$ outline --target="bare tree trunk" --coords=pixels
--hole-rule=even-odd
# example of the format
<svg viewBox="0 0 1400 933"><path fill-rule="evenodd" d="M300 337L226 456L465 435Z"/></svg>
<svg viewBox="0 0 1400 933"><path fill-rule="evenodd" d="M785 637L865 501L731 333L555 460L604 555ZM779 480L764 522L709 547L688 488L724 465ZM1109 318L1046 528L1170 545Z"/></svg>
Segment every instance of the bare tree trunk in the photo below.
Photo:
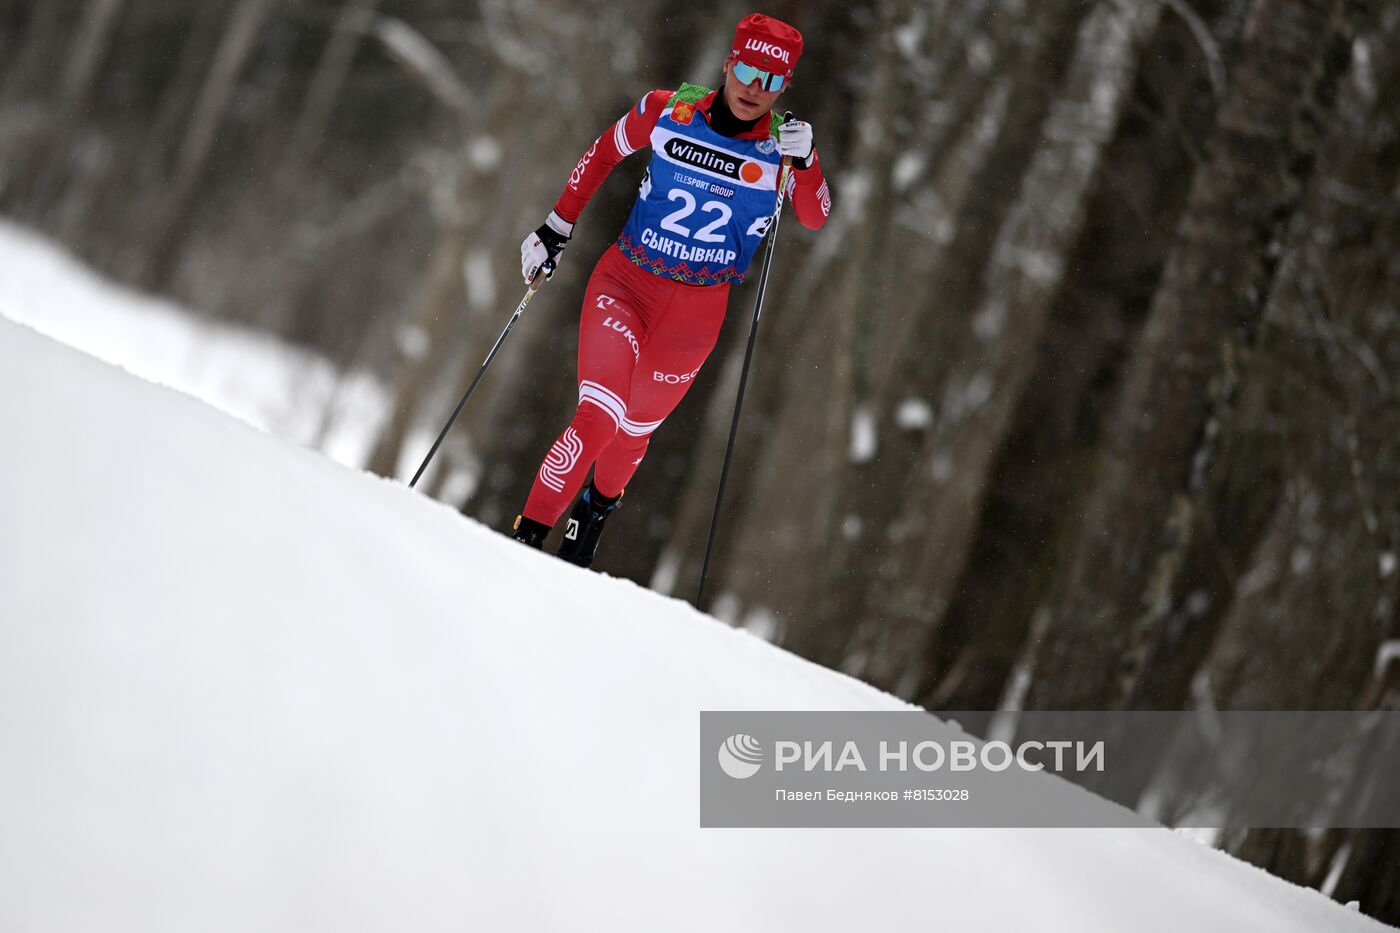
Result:
<svg viewBox="0 0 1400 933"><path fill-rule="evenodd" d="M6 155L8 174L24 179L23 209L42 211L59 220L56 226L62 234L72 229L74 218L85 214L98 182L97 173L74 156L100 132L85 112L87 95L108 48L126 0L90 0L77 18L76 35L70 42L58 30L64 24L50 18L53 14L36 13L25 36L27 44L13 68L9 87L18 98L30 94L43 94L45 107L31 110L25 142ZM64 49L62 77L53 93L42 87L49 74L61 71L38 62L41 56L55 57L59 48Z"/></svg>
<svg viewBox="0 0 1400 933"><path fill-rule="evenodd" d="M929 166L930 184L911 199L916 206L893 219L920 247L898 255L890 278L898 287L870 295L890 322L871 363L871 398L867 409L876 422L877 448L861 463L852 463L844 486L835 494L845 501L856 522L834 540L820 544L830 548L841 575L809 610L789 647L830 666L860 664L846 652L861 625L879 626L880 591L892 584L900 552L910 546L915 523L905 511L904 492L917 470L932 420L928 401L960 352L956 337L979 292L980 276L1017 198L1017 180L1024 176L1040 141L1038 130L1048 112L1086 6L1079 3L1041 3L1027 9L1028 19L995 15L985 32L971 40L974 48L997 50L972 56L952 77L952 82L979 96L960 138L953 142L932 139L933 148L947 153L943 165ZM979 81L987 58L1003 63L994 82Z"/></svg>
<svg viewBox="0 0 1400 933"><path fill-rule="evenodd" d="M1177 572L1199 522L1195 501L1208 479L1259 318L1273 288L1285 237L1299 205L1321 131L1332 109L1332 91L1349 58L1355 6L1350 0L1257 0L1246 28L1242 60L1208 147L1208 161L1197 175L1179 236L1106 435L1103 462L1066 566L1027 702L1034 709L1078 709L1121 705L1132 692L1147 642L1187 608L1176 601ZM1180 695L1138 696L1137 702L1175 709Z"/></svg>
<svg viewBox="0 0 1400 933"><path fill-rule="evenodd" d="M93 82L110 47L115 29L127 0L90 0L65 68L62 86L62 96L65 104L73 113L82 110Z"/></svg>
<svg viewBox="0 0 1400 933"><path fill-rule="evenodd" d="M410 429L425 416L422 406L446 359L471 357L470 348L489 348L495 335L488 339L481 336L493 320L504 324L505 318L490 316L491 307L466 308L464 264L474 243L481 244L484 223L505 206L500 172L509 165L500 155L485 161L472 157L473 147L508 135L509 123L515 119L528 86L523 77L512 72L510 78L498 84L482 116L470 121L477 133L463 143L450 207L439 209L445 220L432 254L420 298L409 328L423 341L424 351L403 354L397 370L391 396L395 400L389 421L378 437L366 468L383 476L396 476ZM487 402L484 390L473 399L473 415ZM458 450L467 431L465 422L456 426ZM474 312L476 326L469 326L468 311ZM444 463L434 466L440 474Z"/></svg>
<svg viewBox="0 0 1400 933"><path fill-rule="evenodd" d="M19 26L21 21L20 0L0 0L0 61L8 62L14 60L21 33ZM3 92L4 71L0 68L0 92Z"/></svg>
<svg viewBox="0 0 1400 933"><path fill-rule="evenodd" d="M470 241L469 232L464 226L455 225L442 232L434 248L421 297L411 326L415 341L423 340L424 349L410 354L401 362L390 396L395 400L388 424L379 436L366 468L383 476L394 477L399 472L401 455L410 427L424 414L418 409L443 353L452 351L459 341L452 339L453 331L465 332L465 322L462 279L462 265Z"/></svg>
<svg viewBox="0 0 1400 933"><path fill-rule="evenodd" d="M1397 883L1395 865L1400 862L1400 831L1392 829L1357 830L1349 836L1350 853L1333 896L1340 902L1358 901L1363 912L1391 926L1400 924L1400 882Z"/></svg>
<svg viewBox="0 0 1400 933"><path fill-rule="evenodd" d="M1217 87L1223 93L1224 77L1214 75L1213 50L1233 46L1238 19L1220 15L1224 2L1197 8L1218 27L1202 38L1177 16L1165 16L1144 52L1136 86L1089 203L1084 231L1072 255L1065 285L1056 301L1038 351L1038 359L991 475L984 507L955 599L926 649L926 677L916 701L930 708L973 710L998 708L1067 535L1107 405L1119 383L1123 360L1137 335L1161 275L1199 153L1214 120Z"/></svg>
<svg viewBox="0 0 1400 933"><path fill-rule="evenodd" d="M64 4L56 2L42 2L31 5L31 12L17 43L17 49L4 72L3 100L7 103L36 94L41 88L43 77L49 73L50 56L63 24Z"/></svg>
<svg viewBox="0 0 1400 933"><path fill-rule="evenodd" d="M7 60L1 61L0 110L0 162L5 167L0 174L0 209L23 217L43 204L51 168L54 135L61 130L62 121L50 98L51 61L61 45L68 11L62 3L31 4L31 11L15 41L15 50Z"/></svg>
<svg viewBox="0 0 1400 933"><path fill-rule="evenodd" d="M227 26L188 126L168 192L156 217L144 280L153 286L165 283L171 274L181 236L186 230L194 201L241 75L257 43L260 33L272 10L272 0L241 0L231 10Z"/></svg>
<svg viewBox="0 0 1400 933"><path fill-rule="evenodd" d="M221 18L206 12L193 11L186 27L186 33L177 61L160 93L155 109L155 116L146 139L142 161L149 172L165 173L168 162L172 162L179 149L179 128L185 124L187 113L197 96L206 58L211 57L215 51Z"/></svg>
<svg viewBox="0 0 1400 933"><path fill-rule="evenodd" d="M1400 637L1400 472L1393 449L1400 425L1393 374L1400 371L1400 345L1384 335L1400 326L1393 315L1376 315L1400 289L1400 271L1392 261L1400 247L1400 210L1382 208L1400 181L1400 12L1392 9L1383 28L1358 40L1365 48L1338 103L1339 116L1304 208L1307 232L1285 266L1287 276L1266 319L1258 357L1240 407L1241 439L1221 454L1225 470L1205 505L1215 514L1219 500L1249 497L1259 465L1286 472L1284 490L1269 528L1232 583L1234 598L1192 692L1202 702L1233 709L1393 709L1400 705L1400 661L1384 658L1385 641ZM1363 911L1385 922L1400 921L1400 893L1393 870L1398 834L1391 830L1337 830L1317 837L1290 831L1251 830L1228 842L1231 853L1298 883L1319 886L1336 871L1335 898L1360 901ZM1167 638L1144 670L1162 680ZM1363 772L1343 796L1356 799L1373 793ZM1222 520L1214 518L1197 540L1210 541Z"/></svg>
<svg viewBox="0 0 1400 933"><path fill-rule="evenodd" d="M294 170L302 160L313 154L321 141L338 97L350 72L356 52L381 0L347 0L318 63L302 107L295 131L284 155L283 168L284 173Z"/></svg>
<svg viewBox="0 0 1400 933"><path fill-rule="evenodd" d="M953 597L952 586L962 568L982 499L990 463L1000 446L1035 359L1034 352L1054 298L1064 278L1067 255L1078 236L1085 212L1085 195L1095 176L1102 153L1113 135L1136 69L1140 46L1151 33L1159 15L1158 4L1104 2L1095 7L1081 26L1068 74L1042 131L1045 140L1021 185L1020 199L999 234L984 279L984 294L971 318L962 354L947 377L929 441L907 486L902 510L916 527L894 558L896 583L876 595L877 611L867 618L847 652L865 661L860 671L868 681L907 696L917 688L922 672L921 646Z"/></svg>
<svg viewBox="0 0 1400 933"><path fill-rule="evenodd" d="M128 174L135 197L144 204L159 205L169 194L169 176L180 145L180 135L190 109L199 92L201 75L217 47L222 16L202 4L189 11L178 53L151 105L151 117L132 146ZM126 280L140 281L148 270L153 218L146 211L111 212L115 256L112 263L113 270Z"/></svg>

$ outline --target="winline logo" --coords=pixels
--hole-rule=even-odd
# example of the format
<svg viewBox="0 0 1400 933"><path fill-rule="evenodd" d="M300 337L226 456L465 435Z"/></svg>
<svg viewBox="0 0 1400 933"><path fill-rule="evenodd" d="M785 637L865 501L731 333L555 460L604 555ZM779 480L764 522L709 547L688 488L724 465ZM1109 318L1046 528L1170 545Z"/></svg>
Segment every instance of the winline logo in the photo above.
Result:
<svg viewBox="0 0 1400 933"><path fill-rule="evenodd" d="M762 167L757 163L679 138L671 138L664 147L666 154L677 161L750 184L755 184L764 177Z"/></svg>

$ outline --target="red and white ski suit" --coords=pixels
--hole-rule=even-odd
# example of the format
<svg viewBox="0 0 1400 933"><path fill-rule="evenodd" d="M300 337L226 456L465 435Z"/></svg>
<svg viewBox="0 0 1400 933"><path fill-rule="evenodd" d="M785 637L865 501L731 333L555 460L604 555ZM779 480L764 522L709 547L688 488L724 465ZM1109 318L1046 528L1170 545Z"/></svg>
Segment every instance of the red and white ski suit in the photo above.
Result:
<svg viewBox="0 0 1400 933"><path fill-rule="evenodd" d="M689 285L634 263L614 244L604 253L591 274L583 301L578 344L578 406L569 425L553 444L538 471L523 513L525 517L552 527L574 499L592 465L597 490L609 498L620 495L644 457L650 437L682 399L716 342L726 311L730 284ZM566 223L573 224L597 189L623 157L650 145L652 133L674 92L654 90L599 137L577 165L554 210ZM808 169L794 170L789 193L798 221L813 230L822 227L830 211L829 193L814 151ZM752 131L733 138L763 140L771 134L766 116ZM708 121L718 90L696 102L695 110Z"/></svg>

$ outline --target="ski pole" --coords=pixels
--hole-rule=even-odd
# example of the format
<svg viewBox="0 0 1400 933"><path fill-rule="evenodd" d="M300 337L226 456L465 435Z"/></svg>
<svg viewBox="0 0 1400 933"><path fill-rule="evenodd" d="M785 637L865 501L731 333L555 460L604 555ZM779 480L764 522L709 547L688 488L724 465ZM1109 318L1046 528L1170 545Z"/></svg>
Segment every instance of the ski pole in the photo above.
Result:
<svg viewBox="0 0 1400 933"><path fill-rule="evenodd" d="M759 322L777 240L777 235L786 193L787 183L791 168L791 158L784 157L778 185L778 200L771 224L771 236L761 272L749 337L747 343L728 441L717 492L695 604L697 609L703 611L702 604L707 576L719 520L724 492L736 439L749 370L754 353ZM784 122L792 119L793 113L786 112Z"/></svg>
<svg viewBox="0 0 1400 933"><path fill-rule="evenodd" d="M482 379L487 369L534 295L548 278L547 273L555 268L553 259L542 264L531 281L525 294L482 364L475 377L449 418L409 484L409 488L414 488L425 471L457 418Z"/></svg>

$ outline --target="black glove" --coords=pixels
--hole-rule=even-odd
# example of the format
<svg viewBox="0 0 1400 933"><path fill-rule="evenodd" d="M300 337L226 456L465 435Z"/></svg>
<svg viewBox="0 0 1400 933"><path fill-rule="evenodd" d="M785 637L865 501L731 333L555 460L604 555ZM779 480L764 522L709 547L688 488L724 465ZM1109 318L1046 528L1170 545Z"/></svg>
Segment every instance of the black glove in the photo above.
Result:
<svg viewBox="0 0 1400 933"><path fill-rule="evenodd" d="M546 222L523 240L521 248L522 274L527 284L533 281L542 266L547 279L552 277L560 256L570 240L573 226L552 211Z"/></svg>

